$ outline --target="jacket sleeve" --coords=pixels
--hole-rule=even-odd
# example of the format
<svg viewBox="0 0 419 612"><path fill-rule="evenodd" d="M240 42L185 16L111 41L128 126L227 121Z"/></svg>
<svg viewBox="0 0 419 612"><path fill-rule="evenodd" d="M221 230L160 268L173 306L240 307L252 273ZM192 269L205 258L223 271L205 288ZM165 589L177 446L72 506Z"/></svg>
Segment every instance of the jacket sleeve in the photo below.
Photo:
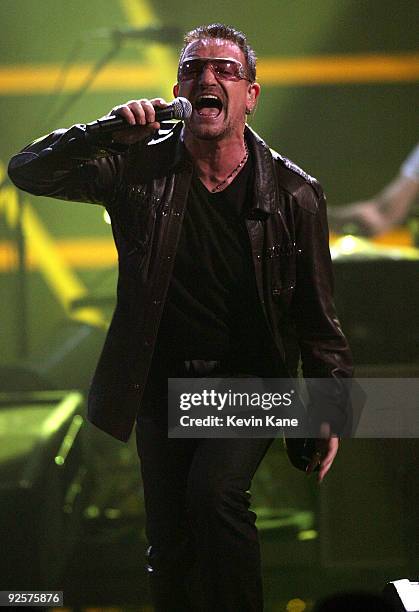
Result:
<svg viewBox="0 0 419 612"><path fill-rule="evenodd" d="M331 258L329 248L329 236L325 197L321 188L317 182L313 185L305 184L298 193L295 220L295 231L297 252L296 277L296 289L293 301L293 311L301 355L303 372L305 379L330 379L327 381L309 380L307 384L312 408L312 414L317 422L329 422L334 433L341 433L348 416L348 408L349 380L353 376L352 357L347 341L343 333L337 316L333 298L334 284Z"/></svg>
<svg viewBox="0 0 419 612"><path fill-rule="evenodd" d="M102 146L98 143L92 142L85 132L85 125L75 125L69 129L60 129L40 138L27 146L10 160L8 170L10 178L17 187L34 195L42 195L67 200L106 204L111 201L116 181L127 147L123 145Z"/></svg>

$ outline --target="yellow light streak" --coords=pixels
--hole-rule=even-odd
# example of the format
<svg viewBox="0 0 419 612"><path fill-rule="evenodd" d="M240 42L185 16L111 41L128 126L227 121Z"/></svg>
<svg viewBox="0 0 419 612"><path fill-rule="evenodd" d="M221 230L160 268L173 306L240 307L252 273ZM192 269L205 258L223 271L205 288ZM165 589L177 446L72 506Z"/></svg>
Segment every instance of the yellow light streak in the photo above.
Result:
<svg viewBox="0 0 419 612"><path fill-rule="evenodd" d="M0 67L0 94L5 95L30 94L42 94L53 93L58 76L61 69L59 65L42 65L14 66ZM158 72L151 66L136 64L119 64L115 63L107 67L96 76L89 91L116 91L133 90L140 86L154 87L158 85L160 80ZM71 67L62 90L67 93L77 91L90 72L91 64L79 64Z"/></svg>
<svg viewBox="0 0 419 612"><path fill-rule="evenodd" d="M172 49L160 44L149 44L145 50L146 63L156 79L159 95L168 101L172 99L172 87L176 79L177 65L177 59ZM120 0L122 8L130 25L137 28L159 25L159 20L153 10L149 0ZM141 81L142 86L145 86L144 81Z"/></svg>
<svg viewBox="0 0 419 612"><path fill-rule="evenodd" d="M271 86L292 86L358 83L378 83L415 82L419 80L419 53L393 55L381 54L355 55L340 55L294 58L261 58L258 63L258 79L261 84ZM112 63L96 76L90 91L100 92L109 91L131 92L141 85L141 89L154 88L169 100L172 96L171 89L176 77L177 59L172 51L160 45L150 45L146 55L146 63ZM39 94L53 93L61 67L56 64L33 64L0 66L0 95ZM77 90L91 69L91 64L77 64L69 70L63 91L69 93Z"/></svg>
<svg viewBox="0 0 419 612"><path fill-rule="evenodd" d="M29 251L36 254L38 265L47 283L58 301L69 314L71 303L87 294L87 289L72 270L56 247L54 240L48 233L28 199L23 201L22 226L27 245ZM19 212L18 191L13 187L7 186L0 189L0 213L3 213L9 226L15 227ZM99 308L81 308L72 314L72 318L94 325L105 326L107 322ZM0 163L0 176L4 171L4 166ZM15 265L17 259L13 258Z"/></svg>
<svg viewBox="0 0 419 612"><path fill-rule="evenodd" d="M258 67L258 79L263 83L271 85L289 84L294 85L319 85L331 83L337 84L371 82L386 82L415 81L419 79L419 53L390 55L384 54L350 55L335 55L299 58L267 58L260 60Z"/></svg>
<svg viewBox="0 0 419 612"><path fill-rule="evenodd" d="M54 245L55 251L59 256L68 266L83 269L96 269L115 266L117 262L117 255L113 240L106 237L95 237L75 238L71 238L55 240ZM0 271L6 272L15 269L17 264L17 256L14 245L8 241L0 242ZM39 270L42 263L39 259L37 250L31 243L27 249L26 263L28 271L35 271Z"/></svg>
<svg viewBox="0 0 419 612"><path fill-rule="evenodd" d="M72 237L68 238L55 240L54 245L54 250L67 265L74 268L91 270L112 267L117 265L117 254L112 237ZM407 257L412 252L413 240L410 231L405 228L397 228L385 234L368 241L369 244L382 247L383 252L389 247L400 247ZM17 264L17 256L14 245L9 241L0 242L0 273L6 273L16 270ZM40 270L41 263L38 258L36 249L29 243L27 251L27 270L33 272ZM331 246L337 245L342 238L338 235L332 234L330 240ZM413 249L416 255L418 251Z"/></svg>
<svg viewBox="0 0 419 612"><path fill-rule="evenodd" d="M145 27L151 25L156 25L158 22L156 17L151 8L150 4L145 0L120 0L120 3L130 25L138 27Z"/></svg>

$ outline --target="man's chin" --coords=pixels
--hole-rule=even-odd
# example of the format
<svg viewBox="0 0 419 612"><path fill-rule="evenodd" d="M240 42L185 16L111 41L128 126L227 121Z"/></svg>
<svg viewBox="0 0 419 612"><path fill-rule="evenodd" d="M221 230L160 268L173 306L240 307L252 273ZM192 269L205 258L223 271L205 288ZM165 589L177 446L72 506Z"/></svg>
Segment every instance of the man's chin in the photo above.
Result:
<svg viewBox="0 0 419 612"><path fill-rule="evenodd" d="M217 140L224 137L229 132L225 125L213 125L197 124L191 123L186 125L186 128L192 135L194 137L201 140Z"/></svg>

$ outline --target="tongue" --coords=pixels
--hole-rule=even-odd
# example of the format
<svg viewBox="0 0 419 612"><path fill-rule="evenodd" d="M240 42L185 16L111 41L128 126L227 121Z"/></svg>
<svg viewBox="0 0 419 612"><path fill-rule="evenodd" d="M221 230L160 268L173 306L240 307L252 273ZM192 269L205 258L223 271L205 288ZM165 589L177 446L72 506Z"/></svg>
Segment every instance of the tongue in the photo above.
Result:
<svg viewBox="0 0 419 612"><path fill-rule="evenodd" d="M210 117L216 117L220 114L220 110L214 107L202 107L198 112L199 116Z"/></svg>

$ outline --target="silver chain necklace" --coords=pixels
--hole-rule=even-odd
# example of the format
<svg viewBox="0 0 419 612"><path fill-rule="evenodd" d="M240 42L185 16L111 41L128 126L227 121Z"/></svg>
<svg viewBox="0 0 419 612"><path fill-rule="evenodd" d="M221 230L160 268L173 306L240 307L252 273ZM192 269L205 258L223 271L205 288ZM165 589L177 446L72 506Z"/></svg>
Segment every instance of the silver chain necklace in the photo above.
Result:
<svg viewBox="0 0 419 612"><path fill-rule="evenodd" d="M215 193L221 190L224 185L243 167L246 162L248 158L249 153L246 141L245 144L245 154L241 161L239 163L225 179L221 182L211 189L211 193Z"/></svg>

